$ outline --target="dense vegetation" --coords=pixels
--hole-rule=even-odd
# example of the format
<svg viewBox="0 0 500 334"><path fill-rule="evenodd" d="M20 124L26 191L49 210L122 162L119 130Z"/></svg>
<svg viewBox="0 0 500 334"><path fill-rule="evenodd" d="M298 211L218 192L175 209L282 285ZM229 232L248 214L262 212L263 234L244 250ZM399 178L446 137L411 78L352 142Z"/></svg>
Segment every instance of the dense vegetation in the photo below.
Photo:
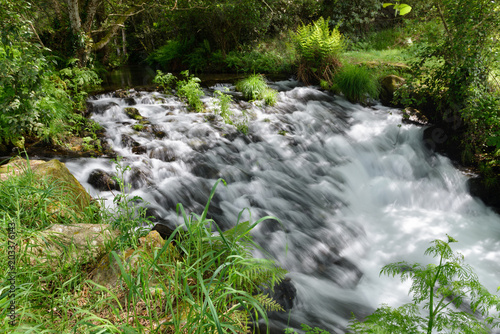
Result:
<svg viewBox="0 0 500 334"><path fill-rule="evenodd" d="M262 221L275 218L264 217L255 222L239 221L233 229L213 234L218 225L207 217L211 199L214 195L218 181L214 186L202 214L187 214L179 203L178 210L183 223L165 240L139 238L148 232L141 228L144 223L151 223L139 203L142 199L128 195L128 187L120 177L116 179L121 192L115 197L115 208L104 208L103 203L93 202L83 207L74 196L68 196L64 189L69 184L59 179L44 177L34 172L28 165L22 174L0 182L0 236L2 240L15 239L17 245L15 253L15 298L8 292L11 286L8 244L3 242L0 246L0 266L2 270L0 288L0 329L15 333L73 332L78 333L142 333L150 331L166 333L211 333L220 332L245 333L251 318L267 320L266 310L280 310L281 306L261 291L266 285L270 290L284 277L285 271L275 265L272 260L254 258L250 252L256 246L249 232ZM98 254L90 256L94 249L89 241L83 249L66 244L63 237L53 234L40 234L46 227L56 223L67 223L69 218L74 223L107 224L103 245ZM18 307L14 326L10 325L9 306L12 299ZM115 265L121 276L116 282L110 280ZM117 162L117 171L120 176L128 169ZM106 273L104 281L96 279L103 268ZM62 247L60 253L53 250Z"/></svg>
<svg viewBox="0 0 500 334"><path fill-rule="evenodd" d="M500 6L496 1L478 0L413 0L410 12L395 12L395 6L385 6L377 0L340 1L336 0L261 0L206 0L112 1L88 0L0 0L0 153L6 154L40 141L45 145L67 146L71 136L84 137L83 148L101 150L97 135L98 127L85 117L85 98L101 83L100 76L108 70L126 64L147 64L158 70L155 82L158 87L185 100L191 112L204 111L200 81L193 73L210 72L243 72L247 77L237 83L237 87L248 100L261 100L270 105L276 103L276 94L268 88L262 74L294 74L306 84L315 84L344 96L352 102L369 103L381 93L380 79L391 73L406 79L396 92L392 105L420 109L429 120L445 131L447 140L430 137L431 142L459 151L453 157L478 168L485 175L484 184L494 191L500 190L500 49L499 44ZM36 276L32 269L21 273L25 283L19 297L35 308L59 308L44 301L49 292L54 304L69 299L69 294L96 288L84 282L85 268L77 267L53 273L43 266L38 269L47 274L47 291L29 284ZM248 226L239 231L243 236L223 235L214 239L203 233L206 212L199 217L184 217L186 225L209 244L189 244L180 247L198 247L200 257L206 251L244 271L250 260L246 251ZM34 225L26 231L26 236L49 224L46 211L21 210L25 197L48 201L56 195L44 191L28 176L1 184L3 189L21 189L27 192L16 197L0 194L2 205L17 209L2 215L2 219L32 220ZM195 287L185 282L185 305L195 305L194 300L213 290L225 290L206 277L222 273L211 261L200 271L189 271L200 264L176 254L175 260L182 264L185 276L203 283ZM215 296L200 309L188 309L194 328L202 322L212 329L235 328L243 323L240 310L231 309L223 323L215 316L228 296ZM431 311L427 324L411 305L398 309L380 308L366 325L354 324L352 328L381 333L385 330L376 324L391 317L429 331L438 324ZM72 311L78 313L79 324L91 322L110 331L125 330L107 319L76 306L59 318L57 326L75 325ZM114 304L108 313L137 312L129 306L141 299L153 300L151 307L158 307L155 297L135 288L131 281L124 281L125 302ZM246 133L247 123L235 121L228 107L232 97L217 90L215 100L217 112L226 123L235 125L241 132ZM261 303L274 307L270 301L254 299L252 283L240 283L230 298L248 297L249 312L264 314ZM468 269L449 252L448 243L436 241L429 253ZM383 268L388 275L400 274L417 282L416 271L399 271L395 266ZM100 291L96 306L104 308L104 303L117 297L117 291ZM35 326L49 320L34 311L22 315ZM146 267L166 275L168 265L155 258ZM441 279L440 272L416 267L423 274ZM92 221L103 219L94 209L84 219ZM234 251L242 252L241 259L232 257ZM176 301L171 302L171 311L178 311ZM172 320L176 331L182 321ZM26 213L41 216L23 217Z"/></svg>

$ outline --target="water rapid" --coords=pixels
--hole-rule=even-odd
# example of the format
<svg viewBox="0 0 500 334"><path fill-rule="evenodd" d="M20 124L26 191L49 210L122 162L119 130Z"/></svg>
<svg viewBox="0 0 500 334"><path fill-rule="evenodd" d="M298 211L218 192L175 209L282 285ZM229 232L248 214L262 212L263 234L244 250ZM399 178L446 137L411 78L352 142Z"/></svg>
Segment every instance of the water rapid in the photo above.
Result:
<svg viewBox="0 0 500 334"><path fill-rule="evenodd" d="M108 142L131 168L125 175L132 187L131 192L149 203L151 210L164 223L174 225L179 223L175 208L180 202L190 211L201 213L215 180L225 178L228 186L219 185L209 212L223 229L233 227L241 210L248 207L244 214L254 220L269 215L279 218L281 225L269 219L254 229L253 238L286 269L296 291L293 307L288 314L271 314L271 325L277 332L287 326L298 328L304 323L342 334L352 313L362 316L370 313L382 303L397 306L410 300L407 284L401 284L398 278L379 277L380 267L394 261L429 262L423 253L432 240L450 235L459 240L454 249L462 252L478 274L481 282L493 293L500 284L500 217L469 193L466 186L467 177L445 157L428 151L422 140L423 128L403 123L400 111L381 106L363 107L310 87L300 87L293 80L273 83L280 91L277 106L269 107L238 101L230 106L236 117L249 119L248 135L244 135L211 113L189 113L178 98L157 93L133 92L129 98L119 98L110 93L90 99L92 118L105 128ZM110 159L85 159L67 161L68 168L93 196L103 198L112 205L113 192L95 190L88 182L89 174L96 169L114 173L114 166ZM135 107L148 122L142 131L133 130L138 121L125 114L126 107ZM210 92L223 87L219 85L208 90L203 100L208 108L214 108ZM224 85L234 91L234 86Z"/></svg>

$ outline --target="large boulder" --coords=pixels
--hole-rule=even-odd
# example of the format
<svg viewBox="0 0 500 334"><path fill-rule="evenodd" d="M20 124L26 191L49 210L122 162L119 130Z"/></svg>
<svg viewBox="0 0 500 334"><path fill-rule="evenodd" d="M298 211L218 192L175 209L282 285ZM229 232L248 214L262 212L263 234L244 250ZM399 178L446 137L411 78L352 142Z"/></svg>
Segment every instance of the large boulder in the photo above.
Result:
<svg viewBox="0 0 500 334"><path fill-rule="evenodd" d="M394 105L392 101L394 97L394 93L405 81L405 79L395 75L386 75L380 82L381 84L380 99L383 105L392 106Z"/></svg>
<svg viewBox="0 0 500 334"><path fill-rule="evenodd" d="M120 190L119 184L114 178L116 175L108 173L101 169L94 169L90 174L88 178L87 182L95 188L101 191Z"/></svg>
<svg viewBox="0 0 500 334"><path fill-rule="evenodd" d="M108 224L90 224L81 223L68 225L56 224L24 241L25 246L28 250L30 264L49 262L51 267L70 264L92 262L97 258L105 251L110 248L109 245L113 243L118 236L118 232L110 229Z"/></svg>
<svg viewBox="0 0 500 334"><path fill-rule="evenodd" d="M60 162L59 160L54 159L42 164L38 164L31 168L36 175L58 181L63 191L65 201L72 201L76 206L76 210L84 211L91 203L92 199L85 189L66 167L65 164Z"/></svg>

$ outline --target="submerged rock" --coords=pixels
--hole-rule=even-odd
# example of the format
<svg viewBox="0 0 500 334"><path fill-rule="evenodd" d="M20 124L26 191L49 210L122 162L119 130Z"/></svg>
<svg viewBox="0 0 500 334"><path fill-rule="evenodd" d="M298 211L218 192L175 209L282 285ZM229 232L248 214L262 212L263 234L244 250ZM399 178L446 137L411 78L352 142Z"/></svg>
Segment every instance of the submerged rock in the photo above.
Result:
<svg viewBox="0 0 500 334"><path fill-rule="evenodd" d="M98 190L102 191L115 190L120 190L118 182L114 179L115 175L108 173L101 169L96 169L91 172L88 178L87 182L91 185Z"/></svg>

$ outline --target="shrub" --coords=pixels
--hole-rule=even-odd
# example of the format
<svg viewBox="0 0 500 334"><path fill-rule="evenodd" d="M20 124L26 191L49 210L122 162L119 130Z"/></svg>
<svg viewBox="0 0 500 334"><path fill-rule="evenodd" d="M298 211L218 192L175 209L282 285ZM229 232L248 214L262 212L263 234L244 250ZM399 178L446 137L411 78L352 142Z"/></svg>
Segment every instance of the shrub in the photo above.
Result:
<svg viewBox="0 0 500 334"><path fill-rule="evenodd" d="M379 91L378 82L373 77L369 70L366 67L362 66L347 64L341 68L339 72L335 76L333 90L337 90L343 93L346 98L351 102L366 102L366 95L377 99Z"/></svg>
<svg viewBox="0 0 500 334"><path fill-rule="evenodd" d="M197 112L203 111L204 107L203 103L200 98L204 95L203 91L200 85L201 80L193 75L189 75L189 71L184 71L180 73L186 78L177 82L177 95L182 98L186 99L189 106Z"/></svg>
<svg viewBox="0 0 500 334"><path fill-rule="evenodd" d="M340 54L345 48L345 43L344 38L337 28L330 30L328 21L322 17L312 24L300 26L295 35L295 43L299 59L298 72L298 78L306 84L317 83L321 80L325 80L331 84L335 73L341 64L339 58Z"/></svg>
<svg viewBox="0 0 500 334"><path fill-rule="evenodd" d="M263 76L259 74L253 74L247 78L239 81L236 84L236 89L243 93L244 98L252 101L257 100L263 99L267 105L274 105L277 100L277 92L274 90L269 88L266 83Z"/></svg>
<svg viewBox="0 0 500 334"><path fill-rule="evenodd" d="M214 93L215 100L214 103L218 108L216 111L223 119L226 124L233 124L231 117L233 113L232 112L229 108L232 101L232 99L231 95L225 93L217 89ZM226 87L225 88L225 92L226 91L230 90Z"/></svg>
<svg viewBox="0 0 500 334"><path fill-rule="evenodd" d="M176 80L176 78L172 73L168 73L164 74L161 70L157 70L157 74L155 76L152 82L157 84L165 91L169 90L173 88L173 85Z"/></svg>

